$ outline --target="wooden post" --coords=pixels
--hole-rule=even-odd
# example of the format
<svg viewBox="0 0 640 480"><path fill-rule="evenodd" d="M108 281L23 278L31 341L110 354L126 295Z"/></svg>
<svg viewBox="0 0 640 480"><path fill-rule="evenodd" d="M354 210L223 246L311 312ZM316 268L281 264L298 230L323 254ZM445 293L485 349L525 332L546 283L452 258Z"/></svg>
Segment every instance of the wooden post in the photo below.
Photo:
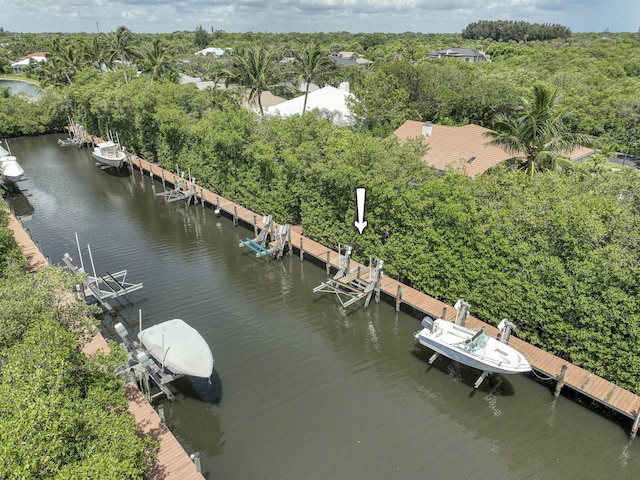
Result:
<svg viewBox="0 0 640 480"><path fill-rule="evenodd" d="M292 255L293 251L292 245L292 241L291 228L289 228L288 233L288 255Z"/></svg>
<svg viewBox="0 0 640 480"><path fill-rule="evenodd" d="M359 280L360 278L361 267L362 266L358 265L357 270L357 275L356 279Z"/></svg>
<svg viewBox="0 0 640 480"><path fill-rule="evenodd" d="M200 190L200 200L202 208L206 207L205 206L204 191L204 190L202 187Z"/></svg>
<svg viewBox="0 0 640 480"><path fill-rule="evenodd" d="M558 382L557 382L554 394L555 397L558 397L562 388L563 387L565 382L564 379L567 370L567 366L566 364L562 366L560 373L558 377Z"/></svg>
<svg viewBox="0 0 640 480"><path fill-rule="evenodd" d="M446 315L448 310L448 306L444 306L443 308L442 315L442 319L446 320Z"/></svg>
<svg viewBox="0 0 640 480"><path fill-rule="evenodd" d="M257 238L258 233L257 218L257 217L254 213L253 218L254 237L255 235Z"/></svg>
<svg viewBox="0 0 640 480"><path fill-rule="evenodd" d="M300 260L303 261L304 259L304 253L303 242L303 238L301 235L300 240Z"/></svg>
<svg viewBox="0 0 640 480"><path fill-rule="evenodd" d="M193 461L195 465L196 471L199 473L201 473L201 465L200 456L199 452L195 452L195 453L190 455L190 457Z"/></svg>
<svg viewBox="0 0 640 480"><path fill-rule="evenodd" d="M637 432L640 422L640 411L639 411L636 416L632 427L631 433L631 437L633 440L636 436Z"/></svg>
<svg viewBox="0 0 640 480"><path fill-rule="evenodd" d="M149 163L149 175L151 179L153 179L153 175L152 170L153 164L151 163Z"/></svg>
<svg viewBox="0 0 640 480"><path fill-rule="evenodd" d="M163 187L165 186L164 169L161 169L161 178Z"/></svg>
<svg viewBox="0 0 640 480"><path fill-rule="evenodd" d="M164 405L160 404L159 406L158 404L157 411L159 416L162 423L166 424L166 422L164 410Z"/></svg>
<svg viewBox="0 0 640 480"><path fill-rule="evenodd" d="M235 226L238 226L238 221L237 210L237 206L234 206L233 222Z"/></svg>
<svg viewBox="0 0 640 480"><path fill-rule="evenodd" d="M219 197L216 197L216 206L214 210L215 215L218 217L220 216L221 212L220 206L220 202Z"/></svg>
<svg viewBox="0 0 640 480"><path fill-rule="evenodd" d="M397 290L396 300L396 304L395 311L398 312L400 311L400 305L402 300L403 290L401 286L402 285L398 285Z"/></svg>
<svg viewBox="0 0 640 480"><path fill-rule="evenodd" d="M330 275L331 264L330 263L330 255L331 251L329 249L327 252L326 269L326 274L329 275Z"/></svg>
<svg viewBox="0 0 640 480"><path fill-rule="evenodd" d="M379 275L376 281L375 292L375 297L376 303L380 303L381 287L381 280L383 275L383 271L384 270L380 269Z"/></svg>

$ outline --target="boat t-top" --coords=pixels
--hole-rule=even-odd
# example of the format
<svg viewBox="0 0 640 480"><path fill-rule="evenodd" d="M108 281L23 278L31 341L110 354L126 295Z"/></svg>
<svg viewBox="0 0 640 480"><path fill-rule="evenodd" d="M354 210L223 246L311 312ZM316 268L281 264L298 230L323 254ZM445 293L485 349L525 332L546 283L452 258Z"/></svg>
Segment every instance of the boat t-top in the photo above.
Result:
<svg viewBox="0 0 640 480"><path fill-rule="evenodd" d="M457 314L455 323L439 318L434 320L429 317L425 317L422 322L422 329L414 334L415 338L424 346L436 352L428 362L433 363L439 353L453 360L480 370L484 372L474 385L476 389L490 373L508 374L523 373L531 371L531 366L525 357L519 352L507 344L510 330L515 326L505 318L498 327L502 332L501 340L492 337L482 328L478 330L468 328L458 323L463 323L468 313L468 304L462 300L456 303Z"/></svg>

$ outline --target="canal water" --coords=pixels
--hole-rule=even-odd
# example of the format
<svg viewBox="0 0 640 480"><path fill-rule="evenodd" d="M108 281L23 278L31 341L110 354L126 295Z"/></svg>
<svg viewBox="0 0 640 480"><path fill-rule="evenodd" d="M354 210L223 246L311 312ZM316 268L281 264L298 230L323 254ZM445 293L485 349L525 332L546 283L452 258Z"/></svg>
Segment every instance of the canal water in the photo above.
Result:
<svg viewBox="0 0 640 480"><path fill-rule="evenodd" d="M74 233L78 234L87 266L86 244L90 244L97 272L128 270L128 282L143 282L145 288L132 294L115 317L105 313L102 324L106 336L114 338L113 323L121 321L135 334L141 308L144 327L173 318L183 318L201 333L214 351L216 371L212 382L185 380L175 384L176 401L164 401L167 423L189 453L200 452L203 472L213 479L492 479L638 478L640 468L640 439L629 442L630 422L617 423L565 397L554 398L549 388L524 376L510 376L472 390L478 373L439 358L431 368L426 362L431 354L418 346L412 335L420 322L384 303L342 309L334 297L311 292L325 277L324 269L287 255L281 261L258 259L237 243L254 232L215 216L211 209L166 202L155 194L164 190L161 184L135 172L121 177L97 167L86 149L60 148L54 135L12 139L12 148L28 177L22 184L31 208L23 223L53 263L60 263L65 252L78 259Z"/></svg>

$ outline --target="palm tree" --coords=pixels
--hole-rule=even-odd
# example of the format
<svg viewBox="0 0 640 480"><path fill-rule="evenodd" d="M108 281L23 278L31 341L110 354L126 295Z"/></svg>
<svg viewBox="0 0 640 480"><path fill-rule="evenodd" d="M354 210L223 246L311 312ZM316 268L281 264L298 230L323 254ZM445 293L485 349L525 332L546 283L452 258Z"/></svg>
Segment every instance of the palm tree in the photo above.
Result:
<svg viewBox="0 0 640 480"><path fill-rule="evenodd" d="M129 60L133 59L135 56L134 44L135 44L132 32L126 27L120 26L110 35L110 50L112 59L117 59L122 63L125 83L129 83L126 72L126 66Z"/></svg>
<svg viewBox="0 0 640 480"><path fill-rule="evenodd" d="M517 115L513 117L505 114L497 115L494 125L494 131L486 132L486 136L491 138L488 144L500 146L520 160L520 168L532 175L537 170L557 170L561 163L570 164L567 155L577 146L588 146L593 143L591 137L571 132L566 122L570 113L560 107L558 89L536 84L533 89L531 98L522 98Z"/></svg>
<svg viewBox="0 0 640 480"><path fill-rule="evenodd" d="M110 54L110 49L107 43L107 37L103 34L91 37L89 41L84 44L84 49L83 53L85 60L99 70L103 68L110 70L113 68L113 58Z"/></svg>
<svg viewBox="0 0 640 480"><path fill-rule="evenodd" d="M141 71L145 73L149 73L152 81L155 80L166 79L175 82L178 76L175 59L160 39L159 37L154 37L151 43L146 45L137 53L140 59Z"/></svg>
<svg viewBox="0 0 640 480"><path fill-rule="evenodd" d="M301 52L294 52L295 61L293 67L298 80L305 83L305 95L303 107L303 114L306 109L310 83L333 70L335 66L334 62L322 51L317 43L313 42L308 44Z"/></svg>
<svg viewBox="0 0 640 480"><path fill-rule="evenodd" d="M262 92L269 89L274 79L274 70L276 59L275 51L270 49L263 45L256 45L236 49L228 58L228 65L225 71L225 84L234 83L242 87L249 89L248 96L248 100L251 105L257 100L261 115L264 115L261 99Z"/></svg>

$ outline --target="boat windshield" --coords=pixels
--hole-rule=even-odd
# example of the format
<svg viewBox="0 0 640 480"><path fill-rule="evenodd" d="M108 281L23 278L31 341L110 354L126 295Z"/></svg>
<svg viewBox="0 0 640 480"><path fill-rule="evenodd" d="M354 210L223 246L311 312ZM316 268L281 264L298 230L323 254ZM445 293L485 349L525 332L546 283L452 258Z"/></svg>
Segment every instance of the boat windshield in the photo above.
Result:
<svg viewBox="0 0 640 480"><path fill-rule="evenodd" d="M473 353L481 349L486 345L489 340L489 336L486 332L482 331L480 335L471 340L469 343L465 344L465 350L471 353Z"/></svg>

